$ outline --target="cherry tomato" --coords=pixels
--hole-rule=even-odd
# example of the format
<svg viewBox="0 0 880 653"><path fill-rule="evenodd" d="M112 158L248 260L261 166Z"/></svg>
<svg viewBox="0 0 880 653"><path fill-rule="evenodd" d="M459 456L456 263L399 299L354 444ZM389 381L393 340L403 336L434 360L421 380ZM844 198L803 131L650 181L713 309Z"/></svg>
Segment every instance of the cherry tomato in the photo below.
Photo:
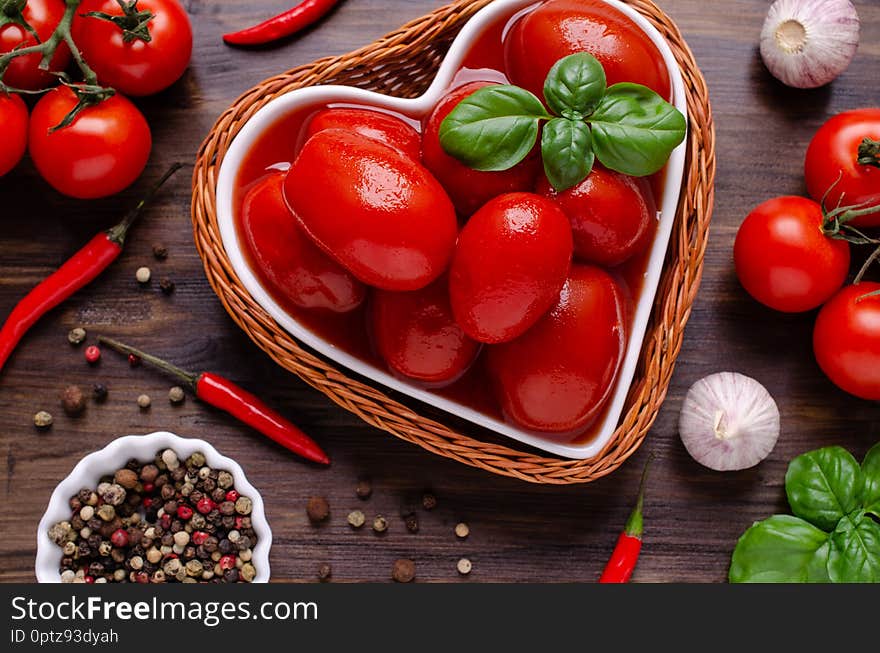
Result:
<svg viewBox="0 0 880 653"><path fill-rule="evenodd" d="M851 206L867 203L878 207L877 212L857 218L850 223L855 226L880 226L880 108L866 108L841 113L828 120L818 131L809 145L805 161L805 171L807 186L810 194L817 202L821 202L827 191L826 207L832 209L840 203ZM870 164L859 164L860 147L865 139L875 142L877 148L872 156L865 154L866 160L873 160Z"/></svg>
<svg viewBox="0 0 880 653"><path fill-rule="evenodd" d="M422 290L403 293L378 290L373 295L371 309L371 332L378 352L395 374L425 382L432 387L439 387L453 382L464 374L476 358L481 346L468 337L454 319L450 302L446 277L441 278Z"/></svg>
<svg viewBox="0 0 880 653"><path fill-rule="evenodd" d="M604 66L608 85L623 82L632 82L645 85L667 100L672 96L668 71L658 48L643 31L621 12L602 0L549 0L518 20L504 38L505 63L508 76L514 84L524 87L542 98L545 79L553 65L561 58L580 52L589 52Z"/></svg>
<svg viewBox="0 0 880 653"><path fill-rule="evenodd" d="M12 60L3 77L4 83L12 87L30 90L36 90L46 88L56 82L57 78L49 72L40 69L41 54L35 53L16 58ZM65 0L28 0L22 14L25 20L36 32L42 43L51 36L65 12ZM21 26L14 24L8 24L0 28L0 55L19 47L29 47L37 44L36 39ZM55 71L63 71L70 62L70 49L63 43L58 46L50 63L50 70Z"/></svg>
<svg viewBox="0 0 880 653"><path fill-rule="evenodd" d="M649 243L652 221L656 221L656 208L649 184L644 181L605 169L597 165L586 179L576 186L561 193L555 191L544 176L538 181L537 192L556 201L570 219L573 233L575 255L581 260L611 267L618 265L644 250Z"/></svg>
<svg viewBox="0 0 880 653"><path fill-rule="evenodd" d="M847 242L830 238L822 234L823 212L818 204L806 198L787 196L770 200L758 206L743 222L736 237L734 255L736 271L742 285L753 298L769 307L782 312L801 312L815 309L829 299L844 283L850 267L850 248Z"/></svg>
<svg viewBox="0 0 880 653"><path fill-rule="evenodd" d="M571 230L567 217L555 203L539 195L528 193L510 193L491 200L472 216L461 232L450 270L450 293L453 310L457 321L471 338L484 343L497 343L512 340L525 332L554 304L569 272L573 248Z"/></svg>
<svg viewBox="0 0 880 653"><path fill-rule="evenodd" d="M328 129L319 132L308 140L286 176L284 187L285 198L306 233L327 253L364 283L388 290L416 290L429 284L444 272L452 255L457 235L457 222L453 206L442 187L420 163L411 159L389 145L346 130Z"/></svg>
<svg viewBox="0 0 880 653"><path fill-rule="evenodd" d="M241 226L245 243L255 263L273 291L296 306L309 309L323 309L338 313L348 312L358 307L366 297L366 287L337 263L328 257L302 232L284 200L282 188L284 173L278 170L255 184L244 196L241 211Z"/></svg>
<svg viewBox="0 0 880 653"><path fill-rule="evenodd" d="M7 95L0 92L0 123L3 127L3 137L0 141L0 176L4 175L14 168L22 158L27 147L28 113L26 105L18 95Z"/></svg>
<svg viewBox="0 0 880 653"><path fill-rule="evenodd" d="M321 111L313 116L309 122L306 131L307 139L322 130L332 128L349 130L392 146L411 158L418 161L421 155L421 137L415 129L399 118L377 111L362 109L331 108Z"/></svg>
<svg viewBox="0 0 880 653"><path fill-rule="evenodd" d="M55 131L50 130L60 123L78 101L71 88L61 86L50 91L39 100L32 112L29 133L29 153L37 169L45 180L59 192L75 198L88 199L103 197L118 193L136 180L146 165L151 149L151 133L144 116L127 98L117 94L80 112L71 125Z"/></svg>
<svg viewBox="0 0 880 653"><path fill-rule="evenodd" d="M845 391L860 398L875 401L880 400L880 296L870 294L880 292L880 283L863 282L845 288L833 297L820 311L816 321L813 342L814 352L819 365L832 382Z"/></svg>
<svg viewBox="0 0 880 653"><path fill-rule="evenodd" d="M99 12L114 16L123 16L124 12L116 0L84 0L78 9L72 27L72 36L101 83L127 95L142 96L155 94L170 86L181 77L189 64L193 44L192 29L186 12L177 0L137 0L136 10L149 11L154 15L147 25L150 41L134 38L126 42L123 30L113 22L85 14L91 12Z"/></svg>
<svg viewBox="0 0 880 653"><path fill-rule="evenodd" d="M453 202L460 217L465 220L492 198L505 193L531 190L541 167L540 159L535 152L518 165L506 171L490 172L474 170L445 152L439 142L439 130L444 119L460 102L480 88L490 85L490 82L472 82L452 91L439 102L424 124L422 143L422 155L424 164L444 186Z"/></svg>
<svg viewBox="0 0 880 653"><path fill-rule="evenodd" d="M624 296L614 279L599 267L574 265L555 306L534 327L512 342L488 347L488 367L496 396L507 419L525 428L543 432L572 433L588 427L596 418L609 398L623 355L626 339Z"/></svg>

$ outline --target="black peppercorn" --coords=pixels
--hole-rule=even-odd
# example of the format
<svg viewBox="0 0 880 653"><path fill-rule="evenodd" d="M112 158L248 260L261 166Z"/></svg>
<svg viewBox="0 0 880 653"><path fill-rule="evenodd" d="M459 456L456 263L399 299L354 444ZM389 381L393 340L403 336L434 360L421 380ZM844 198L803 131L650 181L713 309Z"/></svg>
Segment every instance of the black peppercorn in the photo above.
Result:
<svg viewBox="0 0 880 653"><path fill-rule="evenodd" d="M308 502L306 509L307 515L310 521L315 524L320 523L328 519L330 514L330 505L324 497L311 497Z"/></svg>
<svg viewBox="0 0 880 653"><path fill-rule="evenodd" d="M332 573L331 565L324 563L319 566L317 574L319 580L322 582L328 581L331 577Z"/></svg>
<svg viewBox="0 0 880 653"><path fill-rule="evenodd" d="M108 389L104 384L100 383L93 384L92 394L93 400L97 403L101 403L105 402L108 396Z"/></svg>
<svg viewBox="0 0 880 653"><path fill-rule="evenodd" d="M176 287L174 282L167 278L162 278L159 285L162 293L166 295L170 295L174 292Z"/></svg>
<svg viewBox="0 0 880 653"><path fill-rule="evenodd" d="M223 574L224 580L229 583L233 583L238 582L239 578L239 572L237 568L232 568L224 571Z"/></svg>
<svg viewBox="0 0 880 653"><path fill-rule="evenodd" d="M153 254L156 260L163 261L167 259L168 255L168 249L164 245L160 243L155 243L152 248Z"/></svg>

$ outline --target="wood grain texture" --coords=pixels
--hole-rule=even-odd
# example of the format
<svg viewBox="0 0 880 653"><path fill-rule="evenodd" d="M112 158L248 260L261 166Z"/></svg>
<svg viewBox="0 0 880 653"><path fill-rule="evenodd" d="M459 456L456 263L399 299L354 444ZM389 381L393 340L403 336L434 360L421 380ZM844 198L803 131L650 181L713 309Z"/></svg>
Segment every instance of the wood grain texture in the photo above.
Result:
<svg viewBox="0 0 880 653"><path fill-rule="evenodd" d="M725 580L730 553L740 533L755 520L786 509L782 483L788 459L811 448L838 442L860 456L880 438L880 408L838 392L821 374L812 358L810 339L814 315L782 316L758 306L739 289L731 264L732 243L740 221L754 205L774 195L805 192L800 163L808 141L823 120L837 111L877 104L876 78L880 57L880 5L870 0L855 1L862 19L862 46L851 68L830 88L798 93L779 86L764 70L755 46L768 1L750 0L710 3L693 0L662 0L660 4L681 26L709 82L719 137L718 199L703 282L667 402L641 451L615 474L584 487L539 487L496 477L439 458L369 428L270 362L232 323L209 288L191 239L188 178L182 172L135 230L123 256L103 277L45 318L29 334L0 377L0 483L6 507L0 520L0 581L33 581L35 529L52 489L80 457L120 435L165 429L210 440L220 451L238 460L263 494L275 538L271 556L274 580L312 581L319 564L329 561L336 581L386 581L396 557L414 558L420 581L591 581L597 578L629 510L647 452L657 452L646 505L645 547L634 580L646 582L717 582ZM217 115L239 94L268 75L326 55L350 51L442 3L429 0L348 0L319 26L274 48L251 52L224 47L218 36L290 5L288 0L258 0L248 3L186 1L196 39L192 68L178 84L161 95L138 102L152 125L155 149L144 179L118 197L89 202L70 200L50 191L27 162L0 182L0 315L96 232L109 226L172 161L189 161ZM756 377L778 398L784 431L772 456L756 469L732 474L709 473L690 459L677 437L677 412L686 389L704 374L731 369ZM267 399L323 443L335 462L327 471L308 466L218 412L191 400L175 408L165 399L171 382L145 368L132 369L110 351L94 369L65 341L68 329L78 326L128 340L187 367L224 373ZM63 416L58 397L65 384L89 385L100 380L110 388L109 400L76 419ZM409 535L399 515L401 505L416 500L426 487L435 491L440 503L434 512L419 511L421 531ZM353 508L388 516L392 525L385 536L349 529L344 516ZM303 508L310 495L327 496L333 518L322 528L309 525ZM30 420L40 408L54 413L57 422L49 433L37 434ZM364 503L354 495L355 483L362 474L373 478L374 496ZM140 289L133 275L142 264L153 268L153 285ZM460 579L454 565L462 555L473 560L473 573ZM157 263L149 252L156 241L168 245L169 260ZM140 413L134 399L143 391L154 397L152 410ZM177 292L168 298L157 290L162 276L175 281ZM469 522L471 535L462 542L452 532L458 520Z"/></svg>

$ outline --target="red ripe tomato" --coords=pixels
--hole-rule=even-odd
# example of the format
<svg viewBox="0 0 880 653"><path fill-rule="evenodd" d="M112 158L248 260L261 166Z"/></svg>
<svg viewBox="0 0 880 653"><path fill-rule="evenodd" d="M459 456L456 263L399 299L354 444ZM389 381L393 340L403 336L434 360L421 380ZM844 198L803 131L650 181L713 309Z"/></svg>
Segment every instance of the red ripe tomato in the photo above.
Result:
<svg viewBox="0 0 880 653"><path fill-rule="evenodd" d="M151 149L151 135L149 127L142 113L125 97L117 95L81 111L70 126L54 131L50 130L60 123L77 103L76 95L70 88L62 86L50 91L41 98L34 108L31 116L29 134L29 151L36 168L48 183L63 194L80 199L91 199L112 195L121 191L137 179L146 165Z"/></svg>
<svg viewBox="0 0 880 653"><path fill-rule="evenodd" d="M462 229L450 270L450 296L456 320L470 337L483 343L497 343L509 341L523 334L554 304L569 272L573 248L571 230L567 217L555 203L541 196L529 193L512 193L497 197L483 206Z"/></svg>
<svg viewBox="0 0 880 653"><path fill-rule="evenodd" d="M84 0L78 9L72 27L72 36L101 83L129 96L145 96L161 92L180 78L189 64L193 41L191 26L186 12L177 0L137 0L136 10L149 11L154 15L147 25L150 36L149 42L138 38L125 41L123 29L111 21L83 14L91 12L99 12L114 16L123 16L124 12L116 0Z"/></svg>
<svg viewBox="0 0 880 653"><path fill-rule="evenodd" d="M858 397L874 401L880 400L880 296L869 294L880 292L880 283L863 282L857 285L846 287L833 297L820 311L816 321L813 342L814 352L819 365L832 382L845 391Z"/></svg>
<svg viewBox="0 0 880 653"><path fill-rule="evenodd" d="M877 212L854 219L850 224L865 227L880 226L880 108L866 108L841 113L827 121L818 131L811 142L806 154L805 165L806 182L810 195L820 203L827 192L826 207L832 209L840 203L847 205L871 204L878 207ZM869 164L859 164L860 147L865 139L876 142L873 156L865 153L866 160L874 160Z"/></svg>
<svg viewBox="0 0 880 653"><path fill-rule="evenodd" d="M480 88L490 86L490 82L473 82L452 91L439 102L424 124L422 142L422 155L424 164L445 187L461 219L467 219L492 198L505 193L531 190L541 167L540 159L535 152L521 163L506 171L491 172L474 170L446 153L439 140L440 126L449 113L464 99Z"/></svg>
<svg viewBox="0 0 880 653"><path fill-rule="evenodd" d="M782 312L801 312L815 309L829 299L844 283L850 267L850 248L847 242L830 238L822 234L823 214L818 204L806 198L787 196L770 200L758 206L743 222L736 237L734 255L736 271L742 285L753 298L769 307Z"/></svg>
<svg viewBox="0 0 880 653"><path fill-rule="evenodd" d="M327 128L308 140L286 176L284 187L285 198L305 231L327 253L363 282L379 288L402 291L422 288L438 278L445 270L453 253L457 234L457 222L453 206L442 187L421 164L388 145L352 132Z"/></svg>
<svg viewBox="0 0 880 653"><path fill-rule="evenodd" d="M608 85L623 82L632 82L645 85L667 100L672 96L669 75L660 51L646 34L625 15L602 0L549 0L518 20L505 36L504 47L507 74L514 84L524 87L542 98L545 79L553 65L561 58L580 52L589 52L604 66Z"/></svg>
<svg viewBox="0 0 880 653"><path fill-rule="evenodd" d="M39 68L41 56L38 52L16 58L12 60L3 77L3 82L9 86L30 90L46 88L56 82L57 78L50 73ZM22 14L27 23L34 28L42 43L51 36L65 12L65 0L28 0ZM37 44L36 39L21 26L14 24L8 24L0 28L0 55L19 47L29 47ZM66 44L61 43L57 48L49 66L52 71L63 71L70 62L70 51Z"/></svg>
<svg viewBox="0 0 880 653"><path fill-rule="evenodd" d="M327 129L345 129L379 141L396 148L404 154L417 161L421 155L421 137L415 129L399 118L375 110L334 108L321 111L313 116L306 129L306 137L309 138L318 132Z"/></svg>
<svg viewBox="0 0 880 653"><path fill-rule="evenodd" d="M650 186L644 181L596 166L588 177L578 185L561 193L556 192L544 176L538 181L537 192L556 201L570 219L573 233L575 256L582 260L610 267L618 265L644 250L649 243L652 222L656 222L657 211Z"/></svg>
<svg viewBox="0 0 880 653"><path fill-rule="evenodd" d="M348 312L358 307L366 297L366 287L338 264L323 253L300 229L284 200L282 188L284 173L279 171L271 174L251 187L244 197L241 210L241 227L246 245L252 258L273 291L296 306L308 309L324 309L338 313Z"/></svg>
<svg viewBox="0 0 880 653"><path fill-rule="evenodd" d="M7 95L0 92L0 123L3 127L3 137L0 141L0 176L4 175L14 168L21 159L27 147L28 113L26 105L18 95Z"/></svg>
<svg viewBox="0 0 880 653"><path fill-rule="evenodd" d="M371 306L371 330L377 351L394 373L438 387L454 382L464 374L476 358L481 346L468 337L455 321L450 304L446 279L441 279L418 291L402 293L378 290L374 293Z"/></svg>
<svg viewBox="0 0 880 653"><path fill-rule="evenodd" d="M614 279L602 269L591 266L574 265L554 308L523 336L511 342L488 348L488 366L495 393L506 418L527 429L546 432L573 433L588 427L596 418L611 395L612 387L622 360L626 339L624 296Z"/></svg>

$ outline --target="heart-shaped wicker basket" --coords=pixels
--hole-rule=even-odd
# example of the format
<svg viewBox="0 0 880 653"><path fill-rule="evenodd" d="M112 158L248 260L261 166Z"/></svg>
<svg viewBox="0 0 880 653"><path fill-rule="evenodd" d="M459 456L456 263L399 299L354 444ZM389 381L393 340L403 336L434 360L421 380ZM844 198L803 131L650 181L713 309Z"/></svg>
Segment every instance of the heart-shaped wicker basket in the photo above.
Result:
<svg viewBox="0 0 880 653"><path fill-rule="evenodd" d="M666 395L690 311L698 289L714 200L715 134L706 83L684 39L672 20L649 0L623 0L647 18L667 40L680 67L685 86L690 123L682 194L669 248L652 315L622 419L612 439L600 454L588 460L571 460L548 457L467 436L395 400L383 390L361 382L301 346L268 315L247 292L233 270L221 240L216 216L215 193L219 168L228 147L248 118L274 98L297 88L321 84L349 85L402 97L417 97L428 87L450 43L467 20L492 0L459 0L411 22L366 47L345 55L325 58L265 80L238 98L219 118L199 150L193 178L192 216L196 246L203 260L209 282L234 321L277 363L368 423L427 450L482 469L536 483L565 484L590 482L615 470L641 445Z"/></svg>

